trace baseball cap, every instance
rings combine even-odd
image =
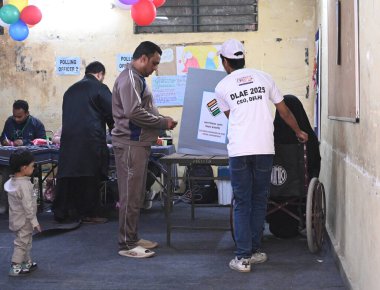
[[[239,41],[235,39],[229,39],[223,43],[219,51],[218,50],[218,55],[222,55],[226,58],[231,59],[243,59],[244,57],[244,48],[243,44]],[[240,54],[237,53],[240,52]]]

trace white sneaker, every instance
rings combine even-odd
[[[257,264],[266,262],[268,258],[266,254],[266,253],[261,252],[259,251],[255,251],[257,252],[253,253],[250,259],[250,263],[253,264]]]
[[[236,257],[230,261],[229,266],[232,269],[241,272],[250,272],[251,270],[250,258],[246,259],[243,258],[239,259]]]
[[[143,239],[139,239],[141,240],[138,240],[136,244],[139,246],[143,247],[147,249],[153,249],[157,247],[158,247],[158,243],[156,242]]]

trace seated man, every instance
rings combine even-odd
[[[13,116],[11,116],[6,120],[3,131],[1,135],[0,140],[1,144],[5,146],[15,146],[32,145],[31,141],[38,138],[46,139],[46,135],[45,128],[41,121],[34,117],[29,114],[29,108],[28,103],[24,100],[16,100],[13,105]]]

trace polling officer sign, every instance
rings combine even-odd
[[[124,70],[126,64],[131,62],[133,54],[131,53],[125,53],[123,54],[118,54],[117,57],[116,63],[117,67],[117,71],[121,72],[122,71]]]
[[[56,73],[59,75],[79,75],[80,73],[80,68],[81,62],[80,57],[56,57]]]

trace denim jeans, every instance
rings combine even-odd
[[[235,253],[238,258],[249,258],[254,252],[260,248],[262,235],[266,214],[270,185],[271,174],[273,161],[273,155],[248,155],[248,156],[229,157],[230,172],[234,198],[235,199],[233,212],[234,216],[234,231],[236,243],[236,249]]]

